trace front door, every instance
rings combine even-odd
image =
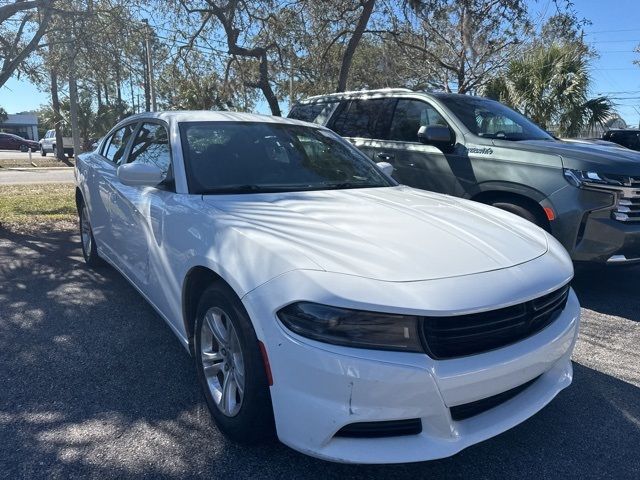
[[[128,274],[156,305],[161,305],[161,298],[155,298],[154,293],[158,291],[156,283],[164,277],[163,272],[157,271],[157,267],[167,262],[162,253],[164,233],[164,208],[174,194],[171,170],[171,157],[166,126],[159,123],[144,122],[137,131],[131,147],[123,163],[144,163],[153,164],[161,168],[165,174],[165,181],[159,186],[127,186],[118,181],[114,184],[118,208],[120,215],[116,241],[119,246]]]
[[[382,140],[376,143],[376,161],[387,159],[394,167],[394,176],[400,183],[417,188],[459,196],[463,195],[464,191],[457,177],[459,168],[466,163],[460,151],[462,145],[456,145],[449,149],[444,149],[431,145],[422,144],[418,139],[418,131],[421,126],[449,126],[445,120],[434,107],[425,101],[416,99],[399,99],[394,110],[386,140]]]

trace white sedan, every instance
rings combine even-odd
[[[477,203],[400,186],[388,176],[389,165],[378,166],[327,128],[287,119],[236,113],[169,112],[137,115],[123,120],[101,141],[95,152],[81,155],[76,166],[77,198],[84,258],[90,266],[106,261],[122,273],[157,311],[193,356],[207,402],[219,429],[233,439],[251,443],[273,437],[306,454],[336,461],[370,463],[411,462],[445,457],[515,426],[541,409],[572,381],[571,355],[579,328],[579,303],[569,285],[573,275],[572,263],[562,246],[543,230],[509,213]]]

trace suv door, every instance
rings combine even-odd
[[[387,159],[395,167],[394,176],[400,183],[414,187],[432,191],[460,196],[464,194],[454,172],[460,158],[453,145],[448,149],[421,143],[418,138],[418,130],[423,126],[444,126],[449,128],[453,137],[454,133],[442,115],[429,103],[421,99],[409,98],[402,98],[397,100],[392,116],[386,141],[380,143],[377,155],[379,160]]]

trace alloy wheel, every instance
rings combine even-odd
[[[245,378],[244,359],[236,330],[227,313],[218,307],[213,307],[206,311],[202,324],[200,335],[200,358],[209,391],[217,407],[225,416],[234,417],[240,410],[244,396]]]

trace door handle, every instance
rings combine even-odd
[[[381,152],[377,154],[377,158],[383,161],[390,161],[394,159],[394,156],[390,154],[382,152]]]

